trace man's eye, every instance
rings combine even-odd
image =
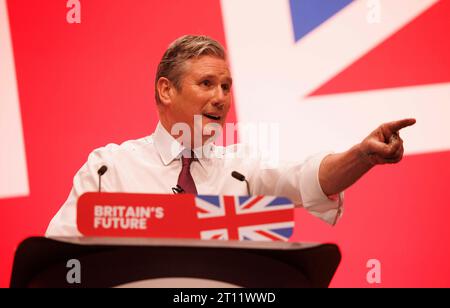
[[[205,80],[203,81],[202,81],[201,85],[202,83],[202,85],[207,87],[211,86],[211,82],[209,80]]]
[[[225,91],[229,91],[230,89],[230,85],[228,84],[222,84],[222,89]]]

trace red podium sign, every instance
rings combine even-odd
[[[288,241],[293,232],[294,224],[293,204],[288,198],[264,196],[208,196],[185,194],[170,195],[162,194],[97,193],[86,193],[79,198],[77,208],[77,222],[79,231],[86,236],[173,238],[239,240],[266,241]]]

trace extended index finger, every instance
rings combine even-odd
[[[411,118],[408,119],[404,119],[387,123],[384,125],[393,133],[394,133],[404,128],[415,124],[417,119]]]

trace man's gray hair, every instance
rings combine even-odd
[[[164,77],[171,81],[177,90],[181,90],[181,83],[184,63],[191,58],[198,58],[205,55],[217,57],[226,60],[226,55],[225,50],[221,44],[215,40],[207,36],[201,35],[185,35],[172,42],[164,54],[158,66],[155,81],[155,98],[158,105],[161,102],[157,88],[157,83],[160,78]]]

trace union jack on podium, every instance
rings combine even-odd
[[[288,241],[293,232],[294,224],[293,211],[294,205],[289,199],[281,197],[263,196],[197,196],[195,199],[195,204],[199,221],[201,239],[206,240],[232,240],[255,241]]]

